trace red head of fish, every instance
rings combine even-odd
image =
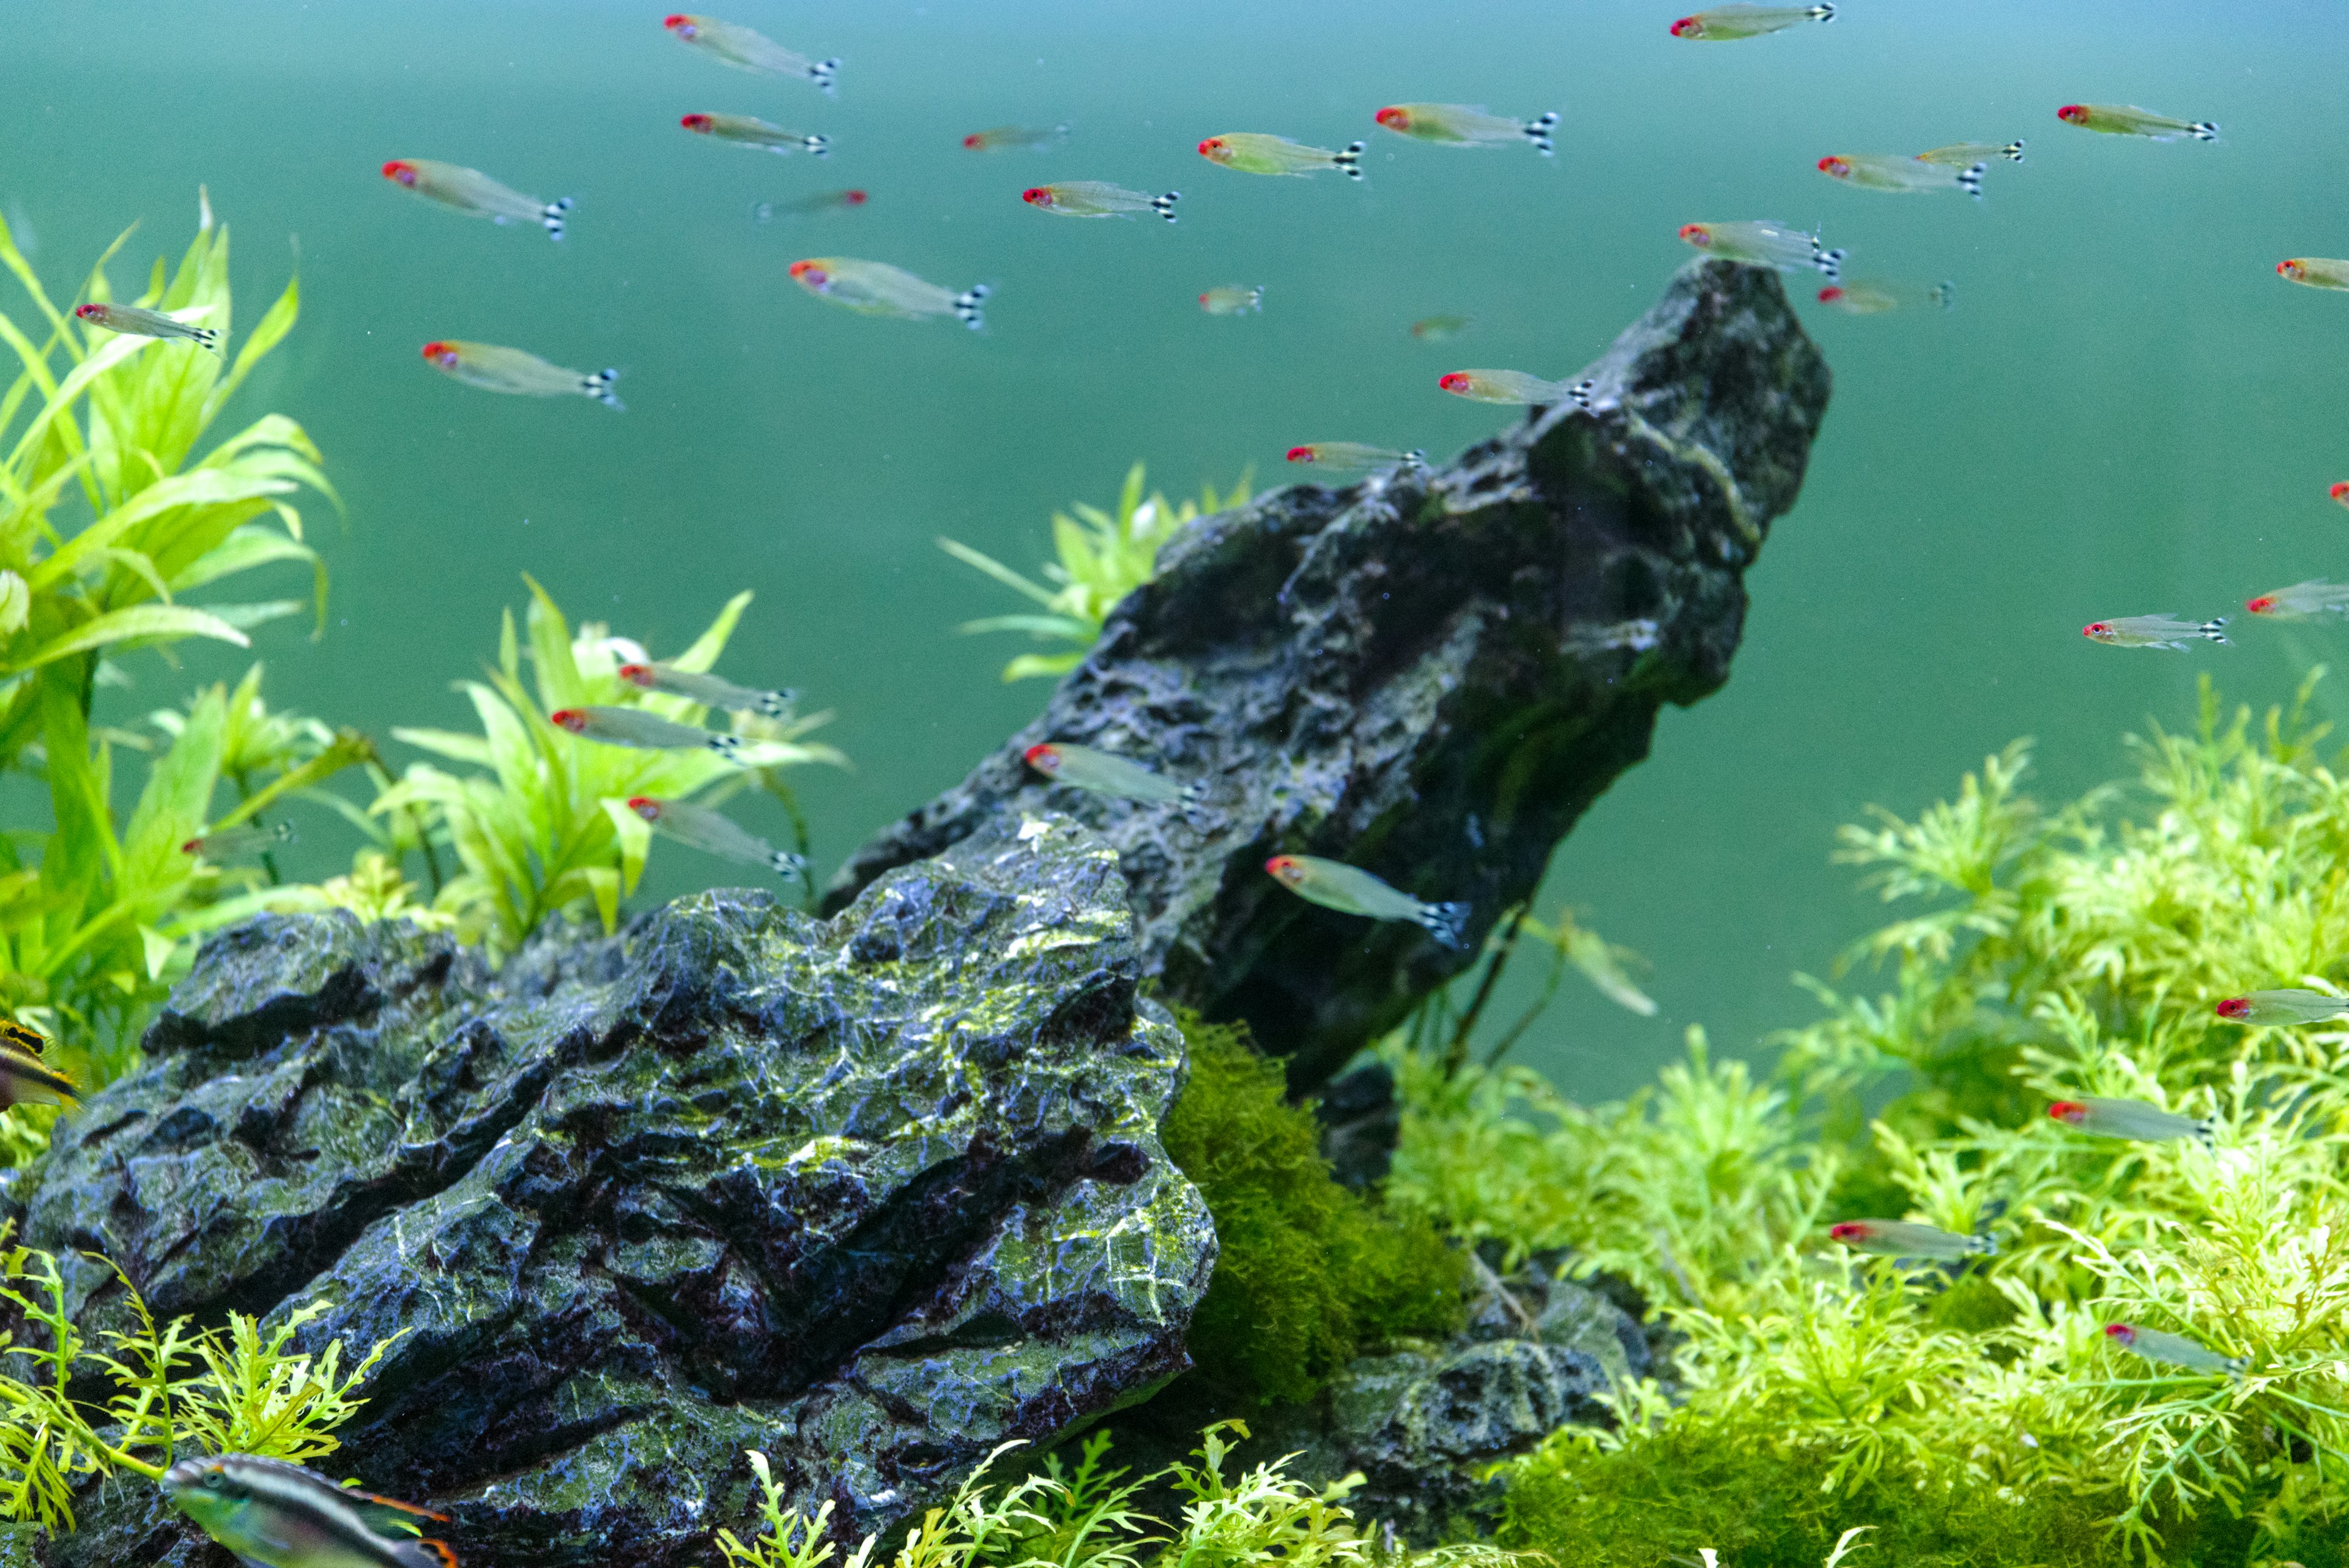
[[[696,112],[684,115],[679,122],[683,128],[697,133],[707,134],[711,130],[713,123],[711,116],[706,113]]]
[[[648,823],[657,821],[661,814],[662,803],[657,799],[640,795],[630,797],[626,803],[628,809]]]
[[[2261,596],[2245,602],[2244,609],[2252,614],[2264,614],[2273,609],[2277,602],[2273,596]]]
[[[413,189],[419,175],[412,163],[404,160],[392,160],[382,164],[381,172],[384,177],[400,184],[404,187]]]
[[[2124,1324],[2113,1324],[2105,1326],[2104,1332],[2106,1336],[2124,1346],[2133,1346],[2137,1336],[2137,1330],[2131,1325]]]
[[[434,340],[422,347],[421,355],[427,361],[444,369],[454,367],[460,361],[460,356],[453,345],[442,340]]]
[[[78,306],[74,313],[78,318],[88,320],[102,319],[106,313],[106,306],[96,303],[90,303]]]
[[[1688,223],[1680,229],[1678,237],[1684,242],[1700,248],[1707,247],[1713,242],[1709,227],[1702,223]]]
[[[1670,31],[1675,37],[1702,37],[1703,31],[1703,23],[1697,16],[1688,16],[1674,21],[1671,26]]]
[[[1055,774],[1059,771],[1061,760],[1056,748],[1050,743],[1040,743],[1030,747],[1024,754],[1024,762],[1030,766],[1048,775]]]
[[[820,262],[811,259],[803,259],[792,264],[788,270],[791,276],[807,287],[822,289],[829,280],[829,274]]]
[[[653,685],[654,674],[651,665],[638,662],[622,664],[616,672],[620,678],[638,686],[649,689]]]
[[[581,710],[566,708],[554,711],[549,716],[551,722],[558,727],[574,734],[584,733],[588,724],[587,715]]]
[[[844,205],[860,206],[865,203],[868,199],[868,193],[860,188],[843,191],[841,194],[841,200]]]
[[[1852,171],[1848,161],[1838,156],[1831,155],[1820,159],[1816,166],[1820,171],[1838,179],[1847,179]]]
[[[1847,1244],[1855,1243],[1868,1239],[1870,1230],[1869,1225],[1860,1221],[1840,1222],[1831,1227],[1828,1233],[1832,1240]]]
[[[2349,505],[2349,481],[2336,482],[2329,487],[2328,494],[2337,502]]]
[[[1201,140],[1197,147],[1197,151],[1200,155],[1214,161],[1220,161],[1226,152],[1226,142],[1222,137],[1215,137]]]
[[[1031,187],[1021,192],[1021,200],[1025,202],[1041,207],[1050,207],[1053,203],[1053,193],[1049,187]]]
[[[686,14],[670,14],[664,18],[662,26],[682,38],[690,39],[697,36],[698,30],[695,17]]]
[[[202,852],[202,838],[192,838],[181,845],[182,852],[191,855],[197,855]]]
[[[2302,260],[2299,258],[2291,258],[2277,264],[2276,270],[2279,275],[2290,280],[2300,281],[2303,280],[2305,271]]]
[[[2086,1106],[2078,1102],[2063,1100],[2053,1103],[2049,1108],[2048,1115],[2052,1118],[2071,1126],[2078,1126],[2087,1116]]]
[[[1412,123],[1412,117],[1406,109],[1397,106],[1392,106],[1380,109],[1375,115],[1376,122],[1390,130],[1400,131],[1408,130]]]
[[[2251,1002],[2248,996],[2225,999],[2216,1004],[2215,1012],[2219,1017],[2238,1021],[2247,1018],[2251,1009]]]
[[[1460,393],[1469,389],[1474,379],[1466,372],[1452,372],[1444,375],[1439,379],[1439,388],[1448,392]]]
[[[1304,868],[1298,857],[1283,855],[1270,857],[1265,863],[1265,870],[1286,886],[1294,887],[1304,879]]]
[[[2086,123],[2090,113],[2085,105],[2072,104],[2061,107],[2058,111],[2058,119],[2065,122],[2079,125]]]
[[[2095,622],[2083,628],[2083,636],[2092,639],[2099,638],[2110,635],[2112,629],[2109,623]]]
[[[1312,445],[1299,445],[1288,449],[1286,454],[1286,460],[1290,462],[1312,463],[1318,460],[1318,455]]]
[[[1830,286],[1821,288],[1816,297],[1820,303],[1833,304],[1842,299],[1845,295],[1845,289],[1840,286]]]

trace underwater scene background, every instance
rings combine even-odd
[[[372,728],[464,725],[450,680],[475,675],[527,570],[569,611],[675,652],[739,587],[758,591],[726,661],[737,678],[798,686],[854,770],[799,769],[822,877],[874,826],[931,794],[1035,711],[1045,684],[997,680],[1018,639],[957,637],[958,621],[1025,607],[935,546],[943,533],[1027,571],[1049,555],[1048,514],[1078,499],[1108,505],[1133,460],[1173,498],[1237,479],[1280,484],[1290,443],[1348,439],[1449,454],[1509,416],[1442,396],[1435,377],[1465,364],[1570,375],[1688,259],[1682,223],[1771,216],[1821,229],[1853,278],[1955,285],[1955,306],[1852,318],[1811,306],[1818,278],[1789,279],[1837,379],[1802,499],[1746,578],[1753,607],[1730,687],[1659,726],[1654,757],[1615,786],[1562,847],[1542,897],[1651,960],[1651,1021],[1579,993],[1527,1040],[1523,1057],[1594,1098],[1643,1083],[1695,1022],[1732,1053],[1813,1012],[1787,974],[1821,969],[1869,918],[1831,836],[1871,802],[1911,812],[1990,750],[2031,733],[2051,798],[2114,774],[2123,730],[2187,721],[2195,674],[2263,703],[2334,650],[2336,626],[2237,626],[2237,647],[2141,654],[2084,643],[2079,626],[2110,615],[2235,613],[2251,593],[2343,569],[2340,300],[2279,282],[2277,259],[2346,249],[2334,71],[2349,17],[2327,4],[1845,4],[1835,20],[1731,47],[1695,47],[1667,36],[1668,6],[1573,4],[754,4],[737,19],[843,64],[837,93],[715,67],[629,5],[426,3],[385,7],[184,4],[132,16],[86,7],[18,7],[0,27],[0,210],[58,298],[127,220],[142,220],[117,275],[184,243],[199,182],[237,236],[236,281],[258,310],[298,235],[304,322],[243,397],[300,419],[326,455],[348,522],[312,509],[335,595],[324,640],[288,620],[256,634],[274,702]],[[991,284],[985,333],[827,310],[784,275],[801,254],[884,257],[951,286]],[[518,344],[568,366],[618,366],[626,409],[481,395],[429,373],[417,347],[439,336]],[[2028,161],[1993,164],[1982,202],[1841,190],[1814,170],[1820,155],[2023,137]],[[464,221],[402,195],[376,173],[393,156],[443,158],[577,203],[566,239]],[[1557,153],[1435,148],[1381,134],[1371,111],[1407,98],[1561,113]],[[1248,127],[1330,147],[1367,138],[1366,182],[1244,180],[1195,155],[1201,136]],[[1182,190],[1181,222],[1056,223],[1017,198],[1044,178]],[[2139,103],[2225,127],[2216,146],[2081,134],[2053,112],[2078,99]],[[767,157],[684,134],[688,110],[747,112],[832,137],[829,159]],[[184,677],[146,668],[105,706],[133,715],[243,667],[236,651],[183,644]],[[348,863],[345,828],[312,812],[287,869],[315,878]],[[657,854],[638,905],[730,877],[718,862]],[[1045,151],[966,152],[969,130],[1068,122],[1067,140]],[[847,186],[870,192],[857,211],[756,222],[753,205]],[[1227,282],[1264,286],[1261,314],[1208,317],[1195,296]],[[1474,317],[1451,342],[1414,342],[1409,323],[1444,312]],[[781,841],[781,812],[751,804],[746,819]]]

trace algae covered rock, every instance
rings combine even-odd
[[[656,910],[616,938],[543,942],[495,975],[445,938],[338,917],[259,919],[211,941],[148,1041],[148,1068],[95,1096],[11,1195],[29,1241],[63,1257],[86,1325],[119,1324],[125,1294],[87,1248],[119,1262],[160,1314],[267,1312],[317,1296],[337,1303],[302,1335],[361,1349],[402,1330],[330,1470],[452,1512],[447,1533],[469,1568],[674,1565],[706,1560],[711,1531],[747,1523],[746,1447],[768,1451],[807,1508],[832,1499],[850,1529],[891,1525],[1010,1438],[1042,1440],[1147,1394],[1185,1366],[1184,1333],[1216,1253],[1206,1211],[1157,1139],[1181,1071],[1180,1033],[1135,991],[1140,970],[1123,877],[1106,844],[1067,820],[1036,819],[887,877],[828,923],[751,892],[712,892]],[[140,1484],[84,1498],[84,1529],[56,1550],[68,1563],[195,1562],[203,1551]]]
[[[1063,680],[1041,715],[950,790],[871,840],[843,868],[831,896],[838,908],[880,875],[1050,804],[1094,826],[1117,846],[1133,894],[1143,960],[1170,997],[1216,1022],[1244,1019],[1268,1047],[1291,1056],[1291,1091],[1308,1092],[1474,958],[1473,939],[1537,886],[1556,844],[1613,779],[1645,755],[1661,706],[1695,702],[1725,681],[1746,608],[1742,576],[1797,492],[1828,400],[1829,374],[1771,271],[1711,260],[1691,265],[1586,372],[1587,396],[1532,413],[1444,466],[1394,471],[1340,488],[1294,484],[1193,524],[1161,550],[1155,579],[1120,602],[1086,660]],[[1422,899],[1472,901],[1471,949],[1449,950],[1410,923],[1378,924],[1305,904],[1265,876],[1262,862],[1288,851],[1354,863]],[[1178,809],[1059,788],[1023,765],[1027,747],[1050,740],[1122,753],[1213,792],[1203,809]]]

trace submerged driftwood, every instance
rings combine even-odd
[[[1247,1019],[1259,1041],[1291,1056],[1292,1086],[1309,1089],[1471,960],[1408,924],[1380,925],[1306,905],[1260,869],[1269,855],[1301,852],[1354,863],[1425,900],[1473,900],[1472,939],[1537,886],[1554,846],[1616,776],[1645,755],[1661,705],[1693,703],[1725,681],[1746,608],[1742,579],[1774,520],[1794,503],[1827,400],[1830,376],[1772,272],[1709,260],[1692,265],[1586,374],[1586,398],[1541,410],[1440,469],[1400,470],[1342,489],[1291,486],[1195,524],[1163,551],[1156,579],[1118,606],[1091,656],[1057,689],[1042,714],[951,790],[868,842],[839,874],[827,907],[841,908],[877,876],[1048,807],[1087,821],[1117,848],[1132,893],[1143,960],[1172,998],[1216,1020]],[[1041,741],[1076,742],[1143,760],[1172,777],[1212,780],[1211,801],[1196,811],[1102,797],[1051,784],[1023,766],[1025,748]]]

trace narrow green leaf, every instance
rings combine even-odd
[[[13,669],[33,669],[68,656],[135,638],[179,639],[198,635],[249,648],[251,640],[233,626],[214,615],[185,606],[140,605],[106,613],[43,645]]]

